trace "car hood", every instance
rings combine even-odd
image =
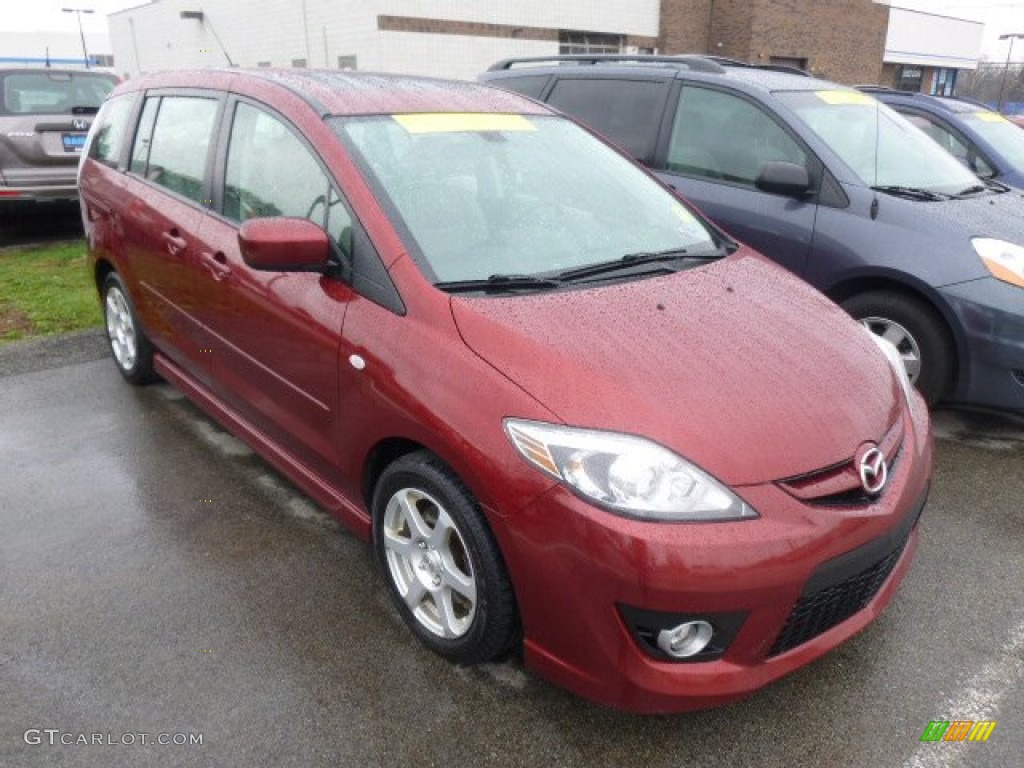
[[[936,201],[916,201],[883,194],[880,201],[883,208],[888,205],[907,206],[913,211],[913,226],[923,233],[930,231],[944,239],[949,238],[952,242],[963,241],[972,237],[990,237],[1024,245],[1024,191],[1012,188],[1008,191],[1000,193],[986,193],[964,198]]]
[[[670,275],[571,291],[512,296],[450,299],[454,320],[467,346],[524,389],[568,425],[643,435],[665,445],[732,486],[747,485],[794,476],[848,460],[864,440],[879,440],[899,415],[901,393],[894,373],[867,333],[820,293],[746,249],[728,259]]]

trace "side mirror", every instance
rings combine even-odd
[[[806,168],[801,165],[788,162],[772,161],[764,164],[755,182],[756,188],[765,192],[795,197],[803,197],[810,193],[810,179]]]
[[[254,218],[244,222],[239,229],[238,239],[241,255],[246,264],[256,270],[286,272],[321,272],[327,267],[330,251],[328,236],[321,227],[306,219],[292,218]]]

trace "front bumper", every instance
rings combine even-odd
[[[989,277],[942,288],[940,292],[960,321],[967,348],[967,353],[954,397],[957,401],[1024,412],[1024,289]]]
[[[933,450],[927,414],[920,407],[916,425],[907,420],[903,449],[885,491],[875,503],[861,507],[816,507],[801,503],[773,483],[734,489],[762,515],[759,519],[726,523],[659,524],[623,519],[593,508],[559,485],[529,506],[516,526],[517,541],[504,548],[517,590],[525,633],[526,665],[573,692],[604,705],[641,712],[678,712],[715,706],[737,700],[823,655],[870,623],[890,601],[909,566],[917,544],[917,519],[926,500]],[[643,612],[741,617],[724,653],[711,660],[664,661],[645,648],[624,616],[623,606]],[[848,598],[860,600],[855,609],[832,626],[822,617]],[[816,605],[823,595],[831,604]]]

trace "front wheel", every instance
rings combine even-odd
[[[889,291],[875,291],[854,296],[841,303],[842,307],[868,330],[892,343],[899,353],[909,378],[930,406],[941,400],[950,391],[956,360],[955,346],[945,323],[935,310],[923,301],[901,293]]]
[[[373,501],[373,539],[375,554],[387,580],[389,591],[404,621],[423,644],[440,655],[458,663],[474,663],[492,660],[507,650],[516,638],[518,621],[514,597],[501,555],[479,507],[460,479],[431,453],[417,452],[399,458],[385,470],[376,486]]]
[[[153,381],[156,377],[153,367],[153,350],[148,338],[139,325],[136,313],[122,281],[115,271],[106,276],[103,285],[103,306],[107,335],[113,358],[122,376],[132,384],[141,385]]]

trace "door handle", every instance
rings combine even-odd
[[[224,279],[230,275],[232,271],[223,252],[219,251],[215,253],[204,252],[200,254],[200,258],[205,267],[210,271],[214,278],[219,281]]]
[[[176,227],[168,231],[163,233],[163,238],[165,242],[168,253],[173,256],[184,250],[187,246],[187,241],[181,237]]]

